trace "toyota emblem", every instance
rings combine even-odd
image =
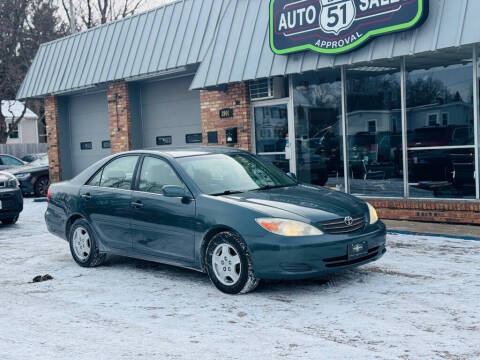
[[[350,216],[346,217],[345,217],[344,221],[347,226],[352,226],[353,224],[353,218]]]

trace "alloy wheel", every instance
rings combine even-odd
[[[91,244],[90,237],[88,232],[85,228],[81,227],[76,228],[73,235],[72,243],[75,254],[80,261],[86,261],[90,255],[91,249]]]
[[[38,195],[44,197],[47,195],[48,190],[50,183],[49,179],[45,178],[43,178],[38,181],[37,186]]]
[[[217,246],[213,252],[212,257],[212,266],[214,273],[218,280],[220,282],[224,285],[229,286],[235,285],[238,281],[240,277],[241,273],[241,262],[240,257],[236,250],[231,246],[225,243]]]

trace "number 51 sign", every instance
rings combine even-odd
[[[411,29],[420,25],[426,18],[428,14],[428,0],[274,0],[270,0],[270,43],[272,51],[278,54],[285,54],[307,50],[330,54],[337,54],[353,50],[364,44],[373,37]]]

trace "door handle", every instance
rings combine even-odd
[[[143,207],[144,206],[142,202],[140,201],[134,201],[136,202],[132,202],[131,204],[134,208],[138,209]]]
[[[86,193],[86,194],[81,195],[83,199],[87,200],[87,201],[91,199],[91,195],[90,193]]]

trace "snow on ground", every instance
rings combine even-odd
[[[105,266],[93,269],[82,269],[71,260],[67,243],[47,233],[43,219],[46,204],[27,201],[19,224],[11,227],[0,227],[0,359],[186,359],[436,359],[480,359],[480,242],[417,236],[389,235],[389,252],[378,262],[322,280],[289,282],[272,282],[264,284],[254,293],[242,296],[226,296],[217,291],[204,274],[162,265],[115,257]],[[29,283],[35,275],[50,273],[55,280],[41,283]]]

